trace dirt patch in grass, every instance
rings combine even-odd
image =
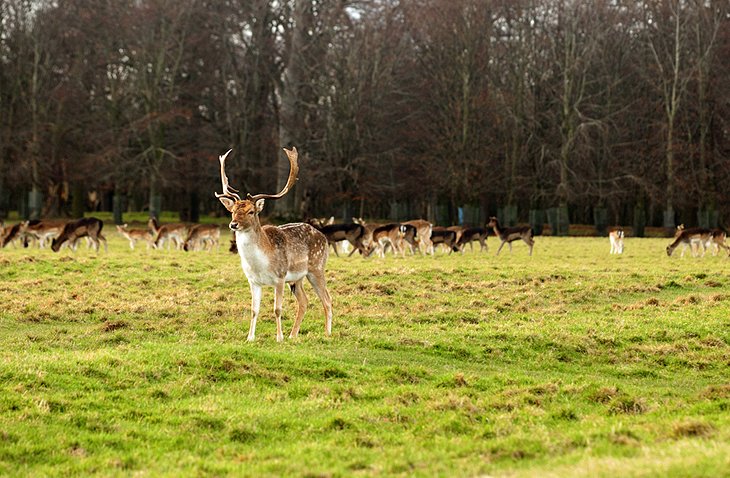
[[[679,438],[692,437],[706,437],[710,436],[714,433],[715,429],[711,424],[705,422],[692,420],[694,421],[687,421],[675,424],[672,430],[672,437],[679,439]]]

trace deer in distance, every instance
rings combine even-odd
[[[295,147],[290,150],[284,149],[290,164],[290,172],[285,187],[277,194],[249,194],[243,199],[238,195],[238,191],[230,186],[225,171],[225,161],[231,150],[219,157],[221,177],[223,192],[215,194],[232,216],[229,228],[235,232],[237,247],[243,271],[248,280],[251,292],[251,320],[247,340],[254,341],[256,322],[258,318],[263,286],[274,286],[274,311],[276,322],[276,341],[283,341],[281,317],[285,284],[289,284],[298,304],[297,314],[289,338],[297,337],[308,303],[303,287],[304,278],[308,280],[323,304],[325,316],[325,335],[331,335],[332,319],[332,301],[326,286],[325,268],[328,257],[328,242],[325,235],[309,224],[303,223],[286,224],[281,226],[261,225],[259,215],[263,209],[266,199],[276,200],[284,196],[297,181],[298,169],[298,153]]]
[[[500,252],[505,243],[509,245],[510,253],[512,250],[511,242],[518,240],[523,240],[529,247],[529,254],[531,257],[534,244],[532,227],[528,226],[523,226],[503,228],[501,227],[497,218],[495,217],[491,217],[487,227],[491,227],[494,231],[495,235],[502,241],[497,251],[496,255],[499,255]]]
[[[63,244],[68,242],[72,250],[75,251],[78,240],[83,237],[88,237],[91,241],[97,253],[100,247],[100,241],[104,242],[105,251],[108,250],[106,238],[102,235],[101,231],[103,227],[103,221],[93,217],[89,217],[66,223],[58,237],[53,239],[51,248],[54,252],[58,252]]]
[[[620,228],[610,230],[609,234],[610,250],[610,254],[622,254],[624,246],[624,231]]]
[[[119,234],[126,238],[129,242],[130,249],[134,250],[137,241],[145,241],[148,249],[153,248],[157,248],[154,241],[154,234],[148,229],[130,229],[126,223],[122,225],[116,225],[116,228]]]

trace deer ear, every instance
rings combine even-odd
[[[255,207],[257,212],[259,213],[263,210],[265,201],[265,199],[258,199],[255,203]]]
[[[219,197],[220,201],[223,205],[229,212],[233,212],[233,208],[235,204],[235,201],[229,198],[225,197]]]

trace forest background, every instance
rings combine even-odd
[[[567,234],[568,223],[632,226],[635,235],[642,235],[645,226],[726,225],[730,215],[730,9],[727,0],[589,1],[519,0],[309,0],[305,1],[213,0],[0,0],[0,217],[79,216],[90,210],[111,210],[119,223],[127,211],[178,211],[182,220],[197,221],[202,214],[224,213],[212,194],[220,188],[217,155],[234,148],[227,174],[243,192],[276,192],[289,172],[281,147],[295,145],[301,153],[300,181],[294,192],[268,212],[284,220],[334,214],[340,220],[361,216],[399,220],[423,217],[438,223],[479,223],[496,213],[506,222],[550,223],[554,233]]]

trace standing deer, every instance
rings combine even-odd
[[[610,249],[610,254],[622,254],[624,247],[624,232],[622,228],[612,229],[609,233]]]
[[[331,335],[332,317],[332,301],[326,286],[325,267],[328,256],[328,245],[326,237],[311,225],[303,223],[296,223],[279,226],[261,225],[259,216],[264,206],[265,199],[278,199],[284,196],[297,181],[298,169],[298,151],[294,148],[290,150],[284,149],[290,162],[290,173],[285,187],[276,195],[258,194],[241,199],[236,189],[230,187],[225,172],[225,161],[231,150],[219,157],[223,193],[215,195],[233,216],[229,226],[234,232],[243,270],[249,282],[251,293],[251,320],[247,340],[254,341],[256,323],[259,313],[263,286],[274,286],[274,311],[277,329],[276,338],[279,343],[283,340],[281,316],[285,283],[289,284],[298,304],[297,315],[289,337],[296,338],[308,303],[303,287],[304,277],[309,281],[324,306],[326,336]]]
[[[512,249],[511,243],[516,240],[523,240],[529,247],[529,254],[531,257],[534,244],[532,227],[528,226],[523,226],[503,228],[501,227],[497,218],[492,216],[487,226],[493,228],[495,234],[502,241],[497,251],[496,255],[499,255],[500,252],[505,243],[509,245],[510,253]]]
[[[153,233],[148,229],[130,229],[126,223],[122,225],[116,225],[116,228],[119,233],[129,241],[130,249],[134,250],[137,241],[143,241],[147,244],[147,249],[154,248],[156,249]]]

